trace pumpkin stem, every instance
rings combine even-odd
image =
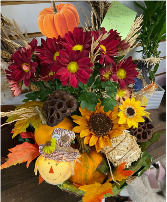
[[[81,138],[79,134],[76,134],[76,138],[79,144],[79,151],[82,153],[88,153],[91,151],[91,147],[90,149],[89,145],[84,144],[84,138]]]
[[[56,8],[55,3],[56,2],[52,1],[53,13],[56,14],[57,12]]]

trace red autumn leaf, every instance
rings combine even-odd
[[[29,132],[21,132],[20,135],[23,139],[30,138],[31,138],[35,139],[34,134],[35,133]]]
[[[125,162],[121,164],[115,169],[114,173],[113,171],[114,180],[123,181],[121,180],[126,179],[134,173],[134,171],[128,170],[124,170],[126,162]]]
[[[10,153],[8,155],[8,161],[1,165],[1,169],[9,167],[13,165],[15,165],[19,163],[27,162],[27,167],[28,169],[29,165],[33,159],[34,159],[38,156],[40,155],[39,150],[39,148],[37,144],[31,144],[27,142],[23,142],[25,143],[16,146],[16,147],[9,149]]]
[[[39,177],[39,184],[38,185],[42,183],[44,180],[41,176],[40,174]]]

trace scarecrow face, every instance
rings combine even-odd
[[[41,176],[44,180],[50,184],[56,185],[59,184],[63,183],[66,180],[71,176],[71,170],[70,163],[68,162],[62,162],[49,159],[47,159],[43,157],[42,156],[39,160],[38,165],[38,169]]]

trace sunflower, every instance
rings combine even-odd
[[[139,101],[135,101],[135,99],[133,96],[131,99],[129,98],[125,100],[121,106],[119,106],[120,111],[121,110],[118,114],[118,115],[120,118],[118,122],[118,124],[128,124],[129,128],[133,126],[134,128],[138,128],[138,123],[140,122],[144,122],[145,120],[141,117],[143,116],[147,116],[147,112],[144,111],[144,107],[141,107],[141,102]]]
[[[104,106],[101,106],[101,103],[98,103],[96,107],[95,112],[89,111],[86,107],[85,109],[79,108],[80,111],[82,116],[73,115],[72,117],[74,122],[80,125],[75,127],[74,126],[73,131],[76,133],[80,133],[80,137],[85,139],[84,140],[84,144],[89,144],[89,146],[94,146],[95,144],[96,150],[97,152],[102,151],[100,150],[106,146],[111,146],[112,142],[111,138],[117,137],[118,136],[122,134],[122,131],[128,128],[126,124],[118,124],[119,117],[118,116],[118,106],[116,106],[113,110],[113,111],[104,112]]]

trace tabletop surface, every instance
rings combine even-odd
[[[19,201],[29,202],[77,202],[81,200],[81,197],[76,196],[73,194],[63,191],[57,187],[44,182],[38,185],[38,177],[34,173],[34,165],[31,163],[29,168],[26,168],[26,164],[24,163],[1,170],[1,198],[2,202],[14,202],[12,201],[21,202]],[[166,101],[165,94],[161,104],[160,109],[148,110],[150,112],[152,121],[154,122],[155,131],[163,131],[166,127]],[[154,144],[148,149],[149,153],[153,156],[153,160],[157,161],[156,160],[162,156],[164,156],[166,152],[166,136],[164,131],[161,135],[160,141]],[[110,199],[106,201],[111,201]]]

